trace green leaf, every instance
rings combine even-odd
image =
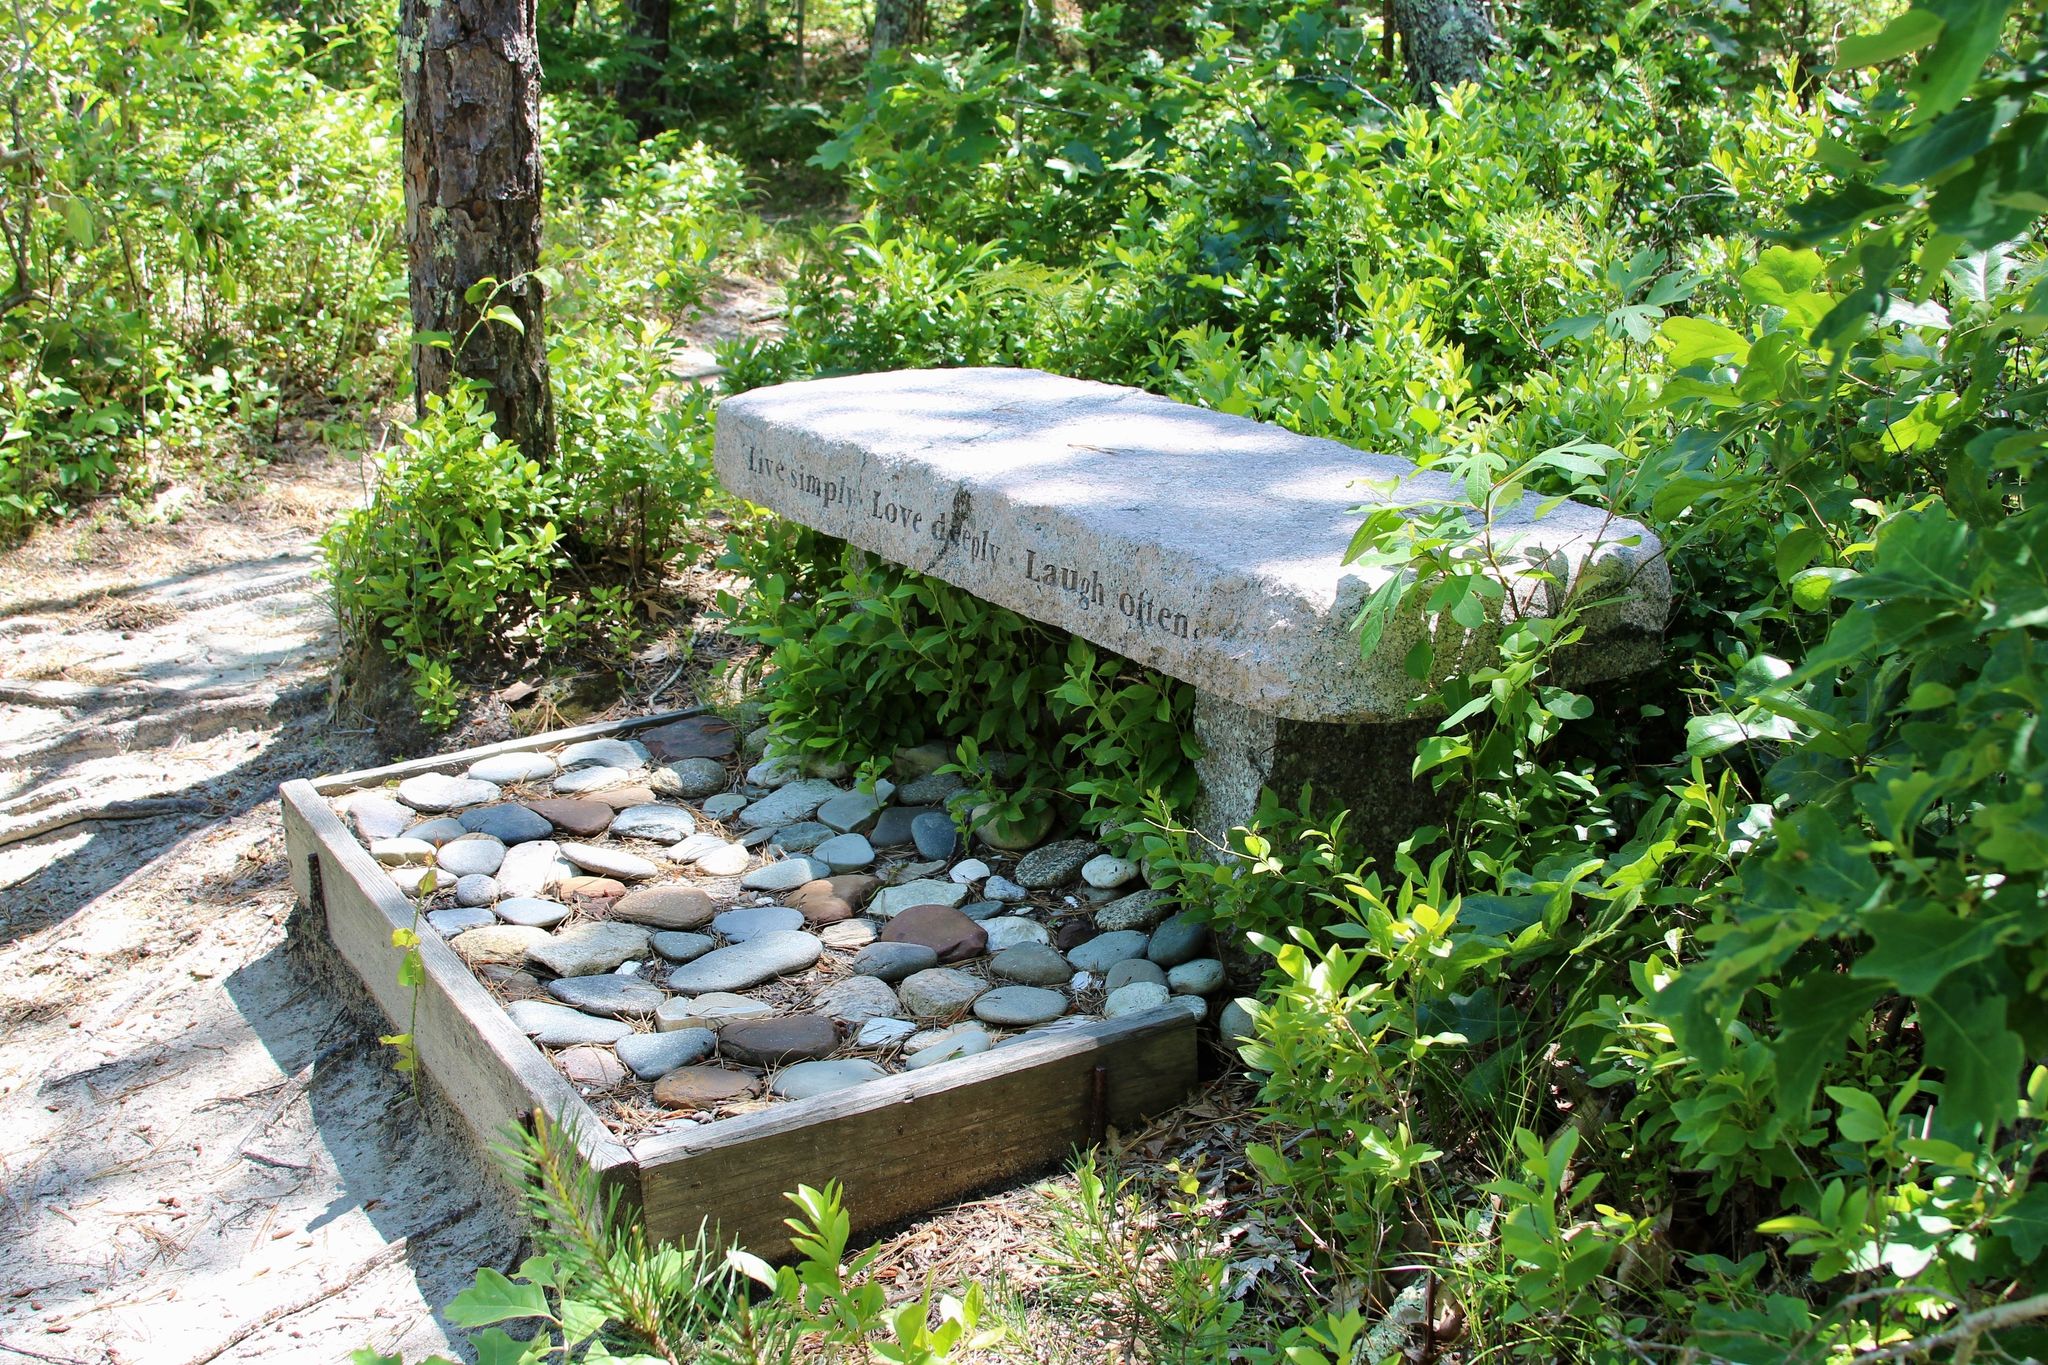
[[[471,1338],[471,1344],[476,1350],[477,1365],[541,1365],[553,1352],[549,1334],[543,1333],[528,1343],[515,1340],[499,1328],[491,1327]]]
[[[1939,1132],[1980,1134],[2017,1116],[2020,1072],[2026,1058],[2024,1045],[2005,1020],[2005,995],[1978,973],[1948,977],[1932,996],[1917,999],[1927,1063],[1941,1071],[1945,1089],[1937,1113]]]
[[[2031,1264],[2039,1259],[2043,1250],[2048,1248],[2048,1183],[2035,1183],[2018,1199],[1997,1214],[1990,1222],[1991,1231],[2006,1238],[2022,1263]]]
[[[1936,47],[1923,57],[1907,78],[1907,89],[1924,116],[1939,113],[1953,106],[1970,88],[1999,41],[2011,0],[1922,0],[1915,8],[1930,11],[1944,22]]]
[[[1869,66],[1891,60],[1924,46],[1940,35],[1944,26],[1941,18],[1925,9],[1913,8],[1896,17],[1879,31],[1843,38],[1837,48],[1837,67]]]
[[[523,336],[526,330],[524,323],[510,305],[498,304],[489,309],[483,316],[483,321],[499,323],[506,326]]]
[[[1738,364],[1748,357],[1750,344],[1742,335],[1724,324],[1704,318],[1680,316],[1666,319],[1659,331],[1669,347],[1669,361],[1675,368],[1728,357]]]
[[[445,1311],[450,1320],[463,1327],[478,1327],[513,1319],[551,1316],[545,1293],[539,1285],[514,1281],[491,1267],[482,1267],[476,1273],[474,1284],[451,1300]]]
[[[1858,924],[1872,938],[1872,947],[1858,958],[1850,968],[1851,977],[1885,984],[1910,997],[1930,995],[1948,976],[1984,960],[1996,951],[2007,930],[2012,927],[2010,920],[1965,920],[1946,910],[1924,909],[1911,911],[1878,909],[1865,912]]]
[[[1880,167],[1879,180],[1892,185],[1907,186],[1931,180],[1985,150],[1995,134],[2023,112],[2025,100],[2008,94],[1969,102],[1939,118],[1921,134],[1893,146]]]

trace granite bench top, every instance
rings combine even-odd
[[[1296,720],[1355,722],[1405,717],[1418,687],[1402,663],[1420,631],[1436,633],[1438,674],[1491,659],[1497,621],[1470,632],[1446,620],[1403,617],[1362,657],[1353,622],[1367,596],[1397,570],[1342,562],[1367,505],[1390,496],[1363,485],[1399,479],[1399,499],[1449,499],[1449,480],[1404,461],[1125,388],[1014,368],[898,371],[784,384],[732,396],[720,404],[714,462],[726,488],[751,502],[1253,709]],[[1645,526],[1569,501],[1539,516],[1528,498],[1496,520],[1498,558],[1510,568],[1509,604],[1524,615],[1546,615],[1569,586],[1603,605],[1587,613],[1587,637],[1569,653],[1568,677],[1581,683],[1638,671],[1656,655],[1671,588],[1660,542]]]

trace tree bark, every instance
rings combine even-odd
[[[1418,95],[1426,98],[1436,85],[1448,90],[1480,79],[1485,63],[1500,42],[1485,0],[1389,0],[1388,13],[1393,29],[1399,33],[1406,56],[1408,76]]]
[[[445,333],[453,348],[418,344],[413,348],[417,401],[446,390],[457,375],[483,383],[499,437],[516,443],[527,458],[546,463],[554,454],[555,431],[543,331],[543,288],[533,274],[540,252],[542,180],[538,112],[540,73],[536,36],[536,0],[401,0],[398,46],[404,121],[403,165],[411,310],[415,331]],[[465,296],[486,278],[500,282],[495,291],[473,303]],[[519,326],[485,316],[500,306],[510,309]]]
[[[656,96],[670,55],[672,0],[627,0],[626,15],[628,33],[632,43],[627,74],[621,85],[621,102],[643,138],[652,136],[662,130],[665,124]]]
[[[870,48],[870,61],[887,51],[923,40],[926,9],[925,0],[875,0],[874,20]]]

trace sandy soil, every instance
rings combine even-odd
[[[481,1264],[506,1264],[519,1236],[475,1152],[442,1118],[413,1104],[377,1039],[358,986],[332,977],[322,956],[293,946],[275,784],[373,759],[367,735],[336,727],[326,712],[333,619],[313,575],[316,533],[362,493],[355,462],[312,457],[268,470],[269,486],[242,501],[196,508],[174,524],[131,527],[115,516],[61,526],[0,559],[0,1059],[0,1360],[171,1363],[343,1357],[358,1345],[422,1355],[450,1344],[437,1312]],[[59,822],[128,801],[157,818]]]

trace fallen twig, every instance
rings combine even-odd
[[[1857,1355],[1850,1365],[1876,1365],[1880,1362],[1901,1361],[1975,1338],[1989,1331],[2048,1316],[2048,1293],[1989,1307],[1958,1318],[1942,1331]]]
[[[207,803],[197,798],[143,798],[98,802],[81,800],[56,807],[23,820],[0,827],[0,847],[42,836],[79,823],[106,821],[158,819],[173,815],[203,813],[208,809]]]

